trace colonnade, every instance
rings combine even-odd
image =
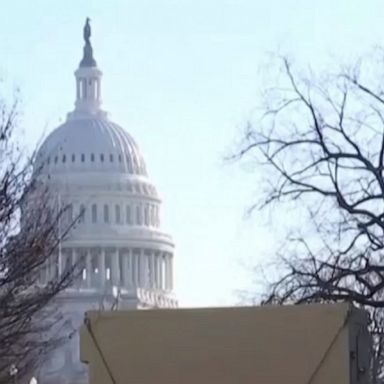
[[[130,288],[137,287],[149,289],[156,289],[166,291],[171,291],[173,286],[173,257],[171,253],[146,249],[132,248],[134,249],[118,248],[63,248],[49,264],[42,276],[42,282],[47,282],[50,278],[66,272],[75,266],[75,277],[74,286],[80,288],[101,288],[115,285],[121,287]]]

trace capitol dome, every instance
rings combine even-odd
[[[53,131],[44,142],[37,155],[40,165],[45,162],[45,170],[50,173],[63,172],[74,172],[78,173],[85,172],[114,172],[135,175],[147,176],[146,166],[137,144],[133,138],[123,128],[104,117],[91,116],[79,118],[72,117]]]
[[[72,285],[58,296],[62,310],[76,328],[83,322],[84,312],[91,309],[108,309],[116,305],[118,309],[173,308],[178,305],[173,293],[173,270],[174,244],[171,236],[163,230],[160,218],[161,199],[147,172],[146,165],[138,146],[132,136],[120,126],[110,120],[107,113],[101,109],[101,72],[96,63],[90,41],[90,28],[88,20],[84,29],[85,43],[83,57],[75,73],[76,83],[76,100],[74,110],[68,114],[65,122],[51,132],[38,150],[34,170],[35,177],[48,189],[59,208],[66,207],[61,225],[75,222],[74,226],[60,244],[55,260],[42,272],[41,283],[46,283],[74,266],[79,271]],[[79,347],[77,336],[70,344],[64,345],[53,358],[54,362],[46,367],[44,383],[60,382],[63,378],[79,376],[85,379],[84,370],[79,362]],[[34,205],[33,197],[29,204]]]

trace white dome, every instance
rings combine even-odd
[[[37,164],[40,170],[49,170],[50,173],[63,172],[112,172],[125,173],[137,175],[147,176],[146,168],[144,160],[135,141],[123,128],[103,117],[89,115],[87,118],[71,118],[54,130],[46,139],[39,150],[37,156]],[[47,165],[42,168],[42,164]]]

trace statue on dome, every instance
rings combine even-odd
[[[86,21],[83,31],[83,36],[86,44],[89,45],[90,45],[91,29],[90,22],[90,18],[88,17],[87,16]]]
[[[90,40],[91,34],[90,17],[86,17],[86,22],[83,29],[83,35],[85,43],[83,50],[83,57],[80,63],[80,67],[96,67],[96,62],[94,58],[93,57],[93,51]]]

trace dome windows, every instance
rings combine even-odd
[[[92,223],[96,223],[97,221],[97,205],[95,204],[92,205],[91,213],[92,219]]]
[[[137,206],[136,209],[136,221],[138,225],[142,225],[143,223],[142,210],[140,206]]]
[[[105,224],[114,223],[120,225],[125,225],[129,226],[134,225],[152,227],[159,227],[158,205],[148,203],[131,205],[129,204],[122,206],[119,204],[104,204],[99,208],[97,203],[93,203],[88,207],[90,208],[89,217],[87,220],[86,208],[85,204],[80,204],[79,209],[78,222],[82,224],[89,220],[90,223],[95,224],[101,221]],[[66,214],[68,221],[73,220],[73,206],[69,204],[66,210]]]
[[[121,216],[120,207],[117,203],[115,206],[115,218],[116,224],[121,224]]]
[[[144,215],[145,225],[148,226],[149,226],[149,212],[148,205],[147,205],[144,210]]]
[[[109,223],[109,207],[106,203],[104,206],[104,221],[105,223]]]
[[[84,223],[85,219],[85,208],[84,204],[81,204],[80,206],[79,219],[79,223]]]
[[[58,127],[54,132],[47,137],[40,149],[37,156],[38,160],[36,168],[42,167],[41,162],[47,163],[48,156],[50,156],[50,173],[55,169],[70,172],[81,172],[88,171],[92,166],[92,170],[103,172],[115,171],[116,173],[133,174],[147,176],[145,169],[145,165],[144,160],[137,145],[131,136],[119,126],[105,118],[92,117],[77,119],[75,115],[70,114],[66,122]],[[98,86],[97,82],[93,77],[91,87],[86,80],[88,99]],[[87,104],[89,100],[86,101],[81,99],[78,106]],[[79,87],[79,91],[83,95],[81,81]],[[59,157],[55,163],[55,156]],[[65,154],[65,160],[62,159]],[[43,170],[44,173],[49,171]],[[108,162],[108,166],[104,163]]]
[[[124,165],[124,170],[131,174],[134,173],[127,158],[126,164],[123,164],[125,159],[122,154],[115,155],[111,153],[109,154],[100,153],[99,158],[100,163],[104,163],[108,157],[110,163],[118,162]],[[71,155],[64,154],[59,156],[59,154],[52,158],[50,157],[45,158],[48,165],[51,164],[51,160],[55,164],[61,163],[65,163],[71,161],[72,163],[76,163],[76,154],[72,153]],[[90,153],[88,158],[88,154],[82,153],[78,155],[78,159],[82,163],[86,163],[89,161],[93,163],[97,162],[97,157],[94,153]],[[140,193],[140,186],[136,187],[138,193]]]
[[[131,212],[131,208],[128,204],[126,207],[126,223],[129,225],[133,224],[132,223]]]
[[[70,204],[66,207],[68,223],[70,223],[71,224],[73,220],[73,206],[74,205]]]
[[[53,163],[57,166],[68,163],[76,164],[76,168],[72,169],[69,165],[64,168],[67,171],[89,170],[90,164],[92,164],[92,170],[104,172],[114,170],[120,173],[137,174],[146,174],[144,172],[145,168],[141,168],[134,156],[126,156],[118,152],[116,153],[101,153],[97,154],[93,153],[60,153],[61,151],[55,156],[46,157],[44,163],[49,165]],[[150,185],[134,183],[132,186],[136,193],[141,194],[150,194]],[[111,164],[107,166],[101,166],[101,164],[105,164],[107,162]],[[86,167],[80,167],[81,163]],[[100,164],[98,167],[95,163]],[[131,164],[135,164],[134,168]],[[132,187],[128,187],[129,190]]]

